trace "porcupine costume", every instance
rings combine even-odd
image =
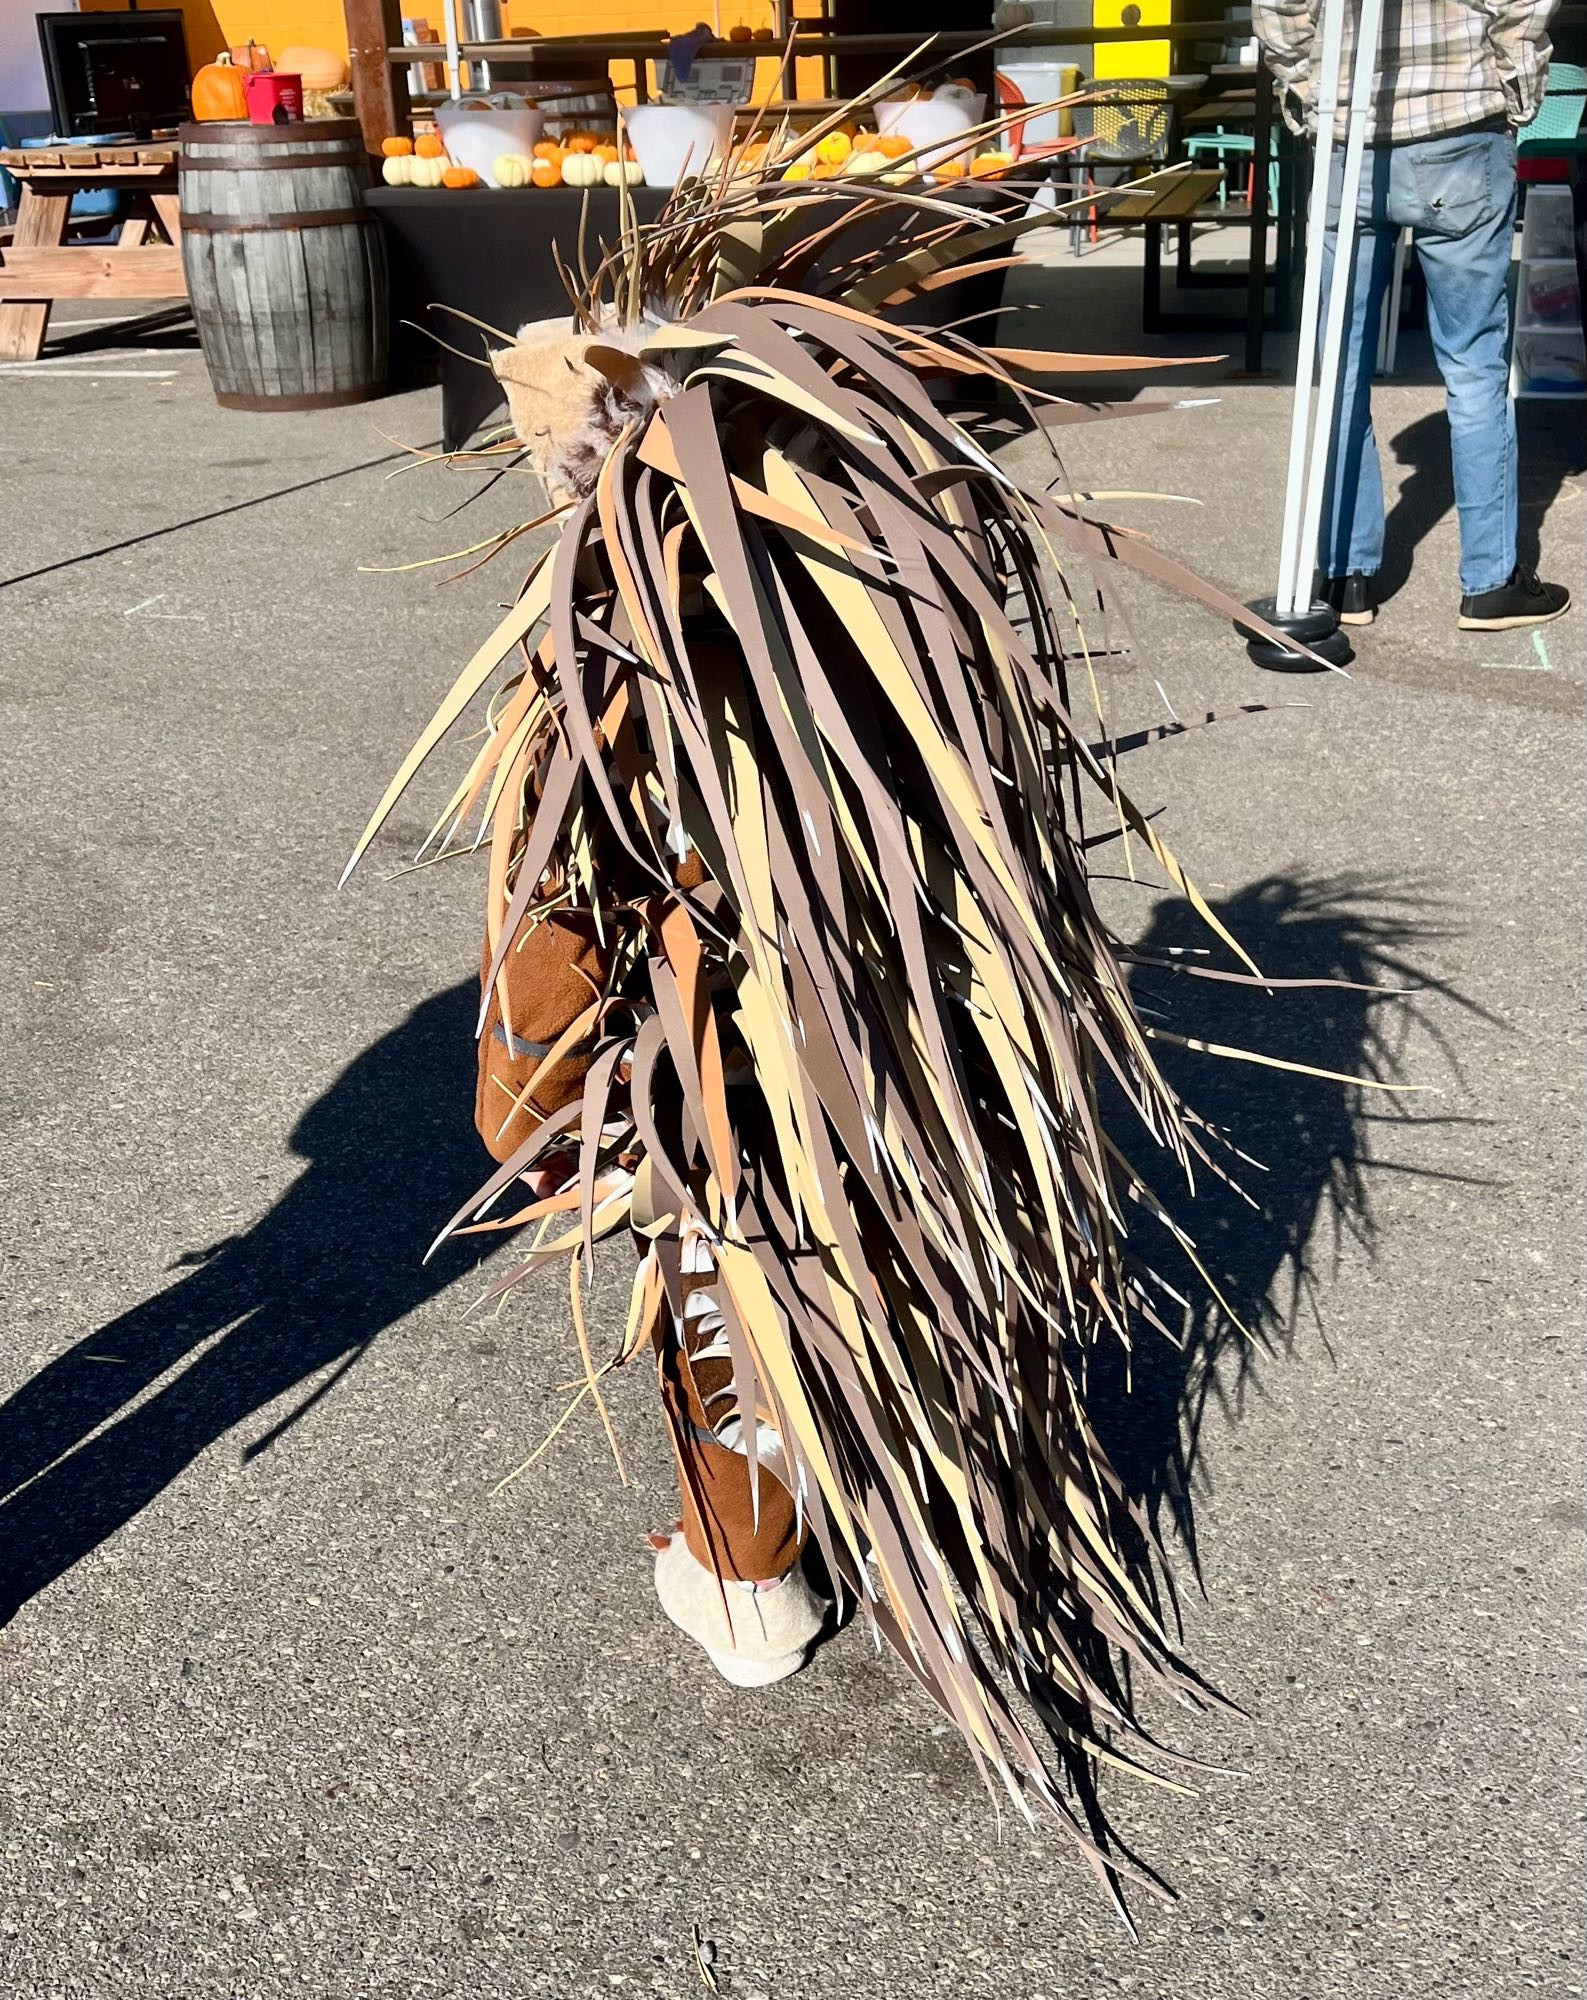
[[[783,183],[779,165],[806,134],[746,172],[688,184],[654,224],[634,224],[574,293],[573,320],[529,329],[496,357],[520,438],[562,507],[557,535],[392,782],[359,853],[420,764],[511,655],[483,743],[436,826],[443,848],[483,841],[489,856],[479,1123],[501,1166],[449,1228],[540,1223],[538,1245],[509,1284],[553,1257],[571,1258],[575,1317],[596,1402],[577,1279],[597,1239],[629,1226],[640,1255],[620,1361],[656,1344],[694,1553],[726,1585],[793,1561],[803,1534],[963,1734],[982,1773],[1063,1818],[1104,1880],[1134,1872],[1051,1773],[1025,1716],[1039,1716],[1073,1774],[1139,1735],[1127,1686],[1153,1681],[1192,1706],[1207,1696],[1164,1631],[1148,1532],[1099,1450],[1081,1403],[1086,1351],[1154,1319],[1151,1282],[1126,1252],[1130,1214],[1162,1211],[1098,1118],[1099,1078],[1133,1111],[1138,1140],[1184,1168],[1210,1145],[1159,1074],[1114,941],[1091,901],[1082,810],[1099,806],[1106,836],[1136,841],[1219,930],[1076,716],[1070,686],[1094,691],[1084,612],[1062,579],[1129,563],[1234,616],[1238,610],[1150,548],[1009,477],[990,452],[1012,433],[1095,415],[1015,379],[1137,363],[1000,350],[877,316],[951,276],[1001,266],[1025,224],[906,185]],[[729,1460],[753,1513],[746,1561],[707,1489]],[[952,394],[992,382],[1014,393],[997,410],[955,411]],[[521,1179],[538,1197],[505,1217],[495,1205]]]

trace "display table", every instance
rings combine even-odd
[[[188,296],[181,261],[176,149],[174,144],[4,149],[0,161],[22,186],[14,238],[0,255],[0,359],[36,360],[44,344],[52,302],[59,299],[183,300]],[[128,212],[113,246],[66,243],[71,198],[77,193],[109,187],[129,195]],[[151,223],[157,221],[169,240],[163,245],[146,241]]]
[[[442,444],[456,451],[505,400],[499,385],[482,360],[492,338],[455,314],[463,312],[510,337],[523,323],[569,313],[569,298],[553,254],[555,244],[567,268],[576,270],[583,191],[570,188],[426,190],[381,186],[365,197],[386,228],[394,319],[414,321],[479,361],[438,348],[442,398]],[[912,300],[909,319],[927,326],[993,310],[1001,303],[1003,273],[993,271]],[[619,231],[619,198],[615,189],[590,191],[585,255],[593,265],[601,239],[614,243]],[[642,222],[659,215],[671,191],[641,187],[632,190],[635,213]],[[986,185],[958,197],[994,209],[1005,198]],[[831,222],[832,210],[827,202],[809,203],[812,233]],[[875,220],[875,240],[898,230],[895,210],[889,210]]]

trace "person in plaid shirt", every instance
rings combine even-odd
[[[1347,625],[1369,625],[1376,615],[1375,580],[1383,555],[1384,494],[1369,405],[1379,315],[1401,229],[1411,228],[1427,286],[1430,329],[1446,389],[1461,547],[1459,625],[1465,629],[1505,629],[1557,619],[1569,608],[1569,593],[1517,562],[1517,438],[1508,388],[1508,292],[1516,203],[1515,130],[1533,117],[1543,96],[1551,50],[1546,28],[1555,0],[1405,0],[1386,14],[1357,211],[1357,233],[1342,371],[1340,414],[1331,457],[1319,561],[1324,593]],[[1315,130],[1322,0],[1253,0],[1253,24],[1283,96],[1285,118],[1295,132]],[[1353,0],[1328,0],[1346,7],[1337,139],[1345,137],[1357,11]],[[1330,287],[1344,162],[1342,146],[1334,154],[1323,285]]]

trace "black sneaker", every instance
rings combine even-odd
[[[1541,582],[1536,572],[1517,564],[1506,584],[1491,590],[1461,596],[1458,623],[1462,630],[1504,630],[1550,622],[1564,615],[1572,603],[1568,589],[1561,585]]]
[[[1322,598],[1335,612],[1341,625],[1359,627],[1367,626],[1374,622],[1377,610],[1373,588],[1373,579],[1362,572],[1351,572],[1342,577],[1323,579],[1320,588]]]

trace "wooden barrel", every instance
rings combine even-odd
[[[259,410],[306,410],[354,403],[383,394],[387,371],[388,295],[385,255],[379,225],[362,203],[371,170],[356,120],[325,120],[270,126],[231,121],[189,124],[181,132],[180,191],[183,264],[197,329],[217,400],[225,407]]]

